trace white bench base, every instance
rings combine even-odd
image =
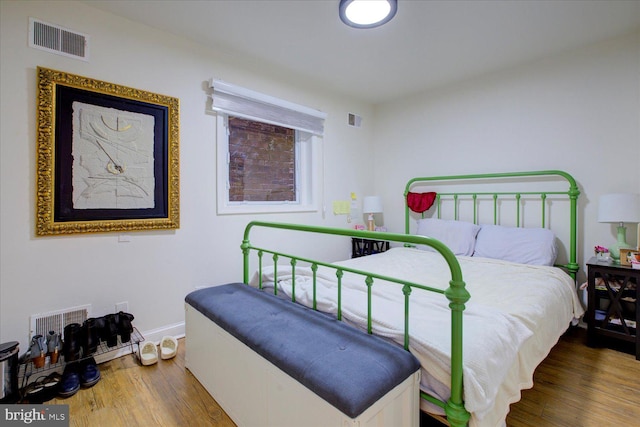
[[[419,392],[420,374],[419,370],[389,392],[355,419],[349,417],[259,355],[190,305],[185,303],[186,335],[186,366],[238,426],[243,427],[365,427],[388,426],[419,427]]]

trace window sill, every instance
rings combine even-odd
[[[311,205],[289,204],[285,203],[271,204],[261,204],[239,203],[231,205],[218,206],[217,213],[220,215],[243,214],[281,213],[315,212],[319,211],[318,210],[317,206]]]

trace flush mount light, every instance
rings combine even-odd
[[[397,0],[341,0],[339,6],[339,11],[340,19],[346,24],[355,28],[373,28],[384,24],[392,19],[396,13],[397,9]]]

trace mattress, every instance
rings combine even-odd
[[[527,265],[485,258],[458,257],[470,297],[464,312],[463,347],[463,378],[465,406],[471,414],[470,426],[503,426],[510,404],[519,400],[521,390],[532,386],[535,367],[543,360],[573,320],[579,318],[584,312],[577,296],[573,279],[559,268]],[[446,298],[441,294],[416,290],[411,293],[410,314],[410,350],[418,359],[423,367],[421,389],[442,400],[448,399],[450,383],[450,312]],[[393,248],[387,252],[335,263],[337,265],[397,278],[444,290],[448,287],[450,273],[446,263],[439,254],[412,248]],[[404,339],[404,296],[399,285],[376,279],[372,288],[372,326],[374,334],[402,343]],[[342,315],[344,320],[365,329],[367,324],[367,289],[361,276],[345,273],[342,279]],[[317,273],[317,306],[320,311],[336,314],[337,283],[335,270],[320,266]],[[295,271],[296,282],[295,293],[297,302],[310,306],[313,300],[312,273],[308,267],[297,267]],[[286,294],[291,295],[291,266],[278,265],[278,288]],[[262,273],[263,284],[274,280],[273,268],[265,268]],[[441,409],[423,401],[423,409],[429,412],[442,413]],[[250,284],[259,283],[256,274]]]

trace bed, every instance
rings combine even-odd
[[[332,316],[340,321],[403,347],[420,361],[420,410],[445,418],[450,425],[493,426],[504,425],[510,404],[519,400],[521,390],[532,386],[533,372],[569,326],[583,315],[583,310],[576,292],[575,277],[578,267],[576,260],[577,200],[579,193],[575,180],[562,170],[414,178],[407,183],[404,191],[405,233],[386,233],[279,223],[253,222],[247,225],[242,245],[244,261],[243,283]],[[257,246],[251,239],[253,229],[273,229],[282,231],[282,239],[298,238],[311,239],[314,234],[390,241],[393,248],[383,253],[335,262],[325,262],[279,251],[276,242]],[[187,342],[189,346],[189,321],[187,317]]]

